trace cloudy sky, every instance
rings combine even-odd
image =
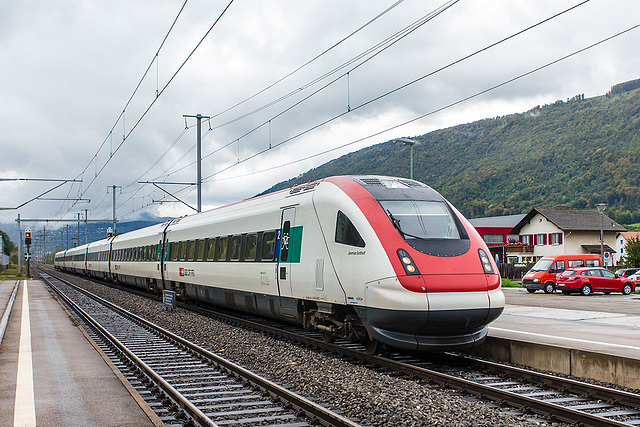
[[[479,119],[514,113],[581,94],[590,97],[605,94],[613,84],[640,78],[639,29],[635,29],[536,72],[444,110],[438,110],[576,52],[640,24],[640,3],[636,0],[601,0],[581,1],[439,0],[296,1],[142,0],[132,1],[28,0],[0,5],[0,180],[0,222],[13,222],[19,212],[22,218],[75,218],[87,208],[90,219],[112,217],[110,186],[116,185],[118,218],[131,221],[146,211],[160,216],[177,216],[194,212],[182,203],[168,203],[169,197],[155,186],[138,181],[189,183],[196,180],[196,120],[182,116],[200,114],[212,118],[202,122],[203,205],[205,209],[241,200],[348,152],[399,137],[412,136]],[[163,185],[189,205],[196,207],[195,186]],[[471,57],[463,58],[573,7],[577,7]],[[79,180],[83,182],[4,181],[8,178]],[[59,185],[41,198],[74,200],[35,200],[16,210],[3,209],[17,207]]]

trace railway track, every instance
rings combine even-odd
[[[509,405],[554,420],[588,426],[640,426],[640,395],[552,375],[454,354],[444,354],[437,357],[396,351],[388,351],[378,356],[367,355],[364,346],[346,341],[326,342],[321,334],[305,331],[290,325],[285,325],[260,318],[226,313],[198,308],[199,313],[236,325],[260,331],[351,359],[358,360],[391,372],[399,372],[416,379],[424,380],[468,393],[485,401],[490,400],[502,405]]]
[[[309,426],[314,425],[339,426],[357,426],[358,424],[218,356],[102,299],[40,270],[39,275],[74,315],[77,320],[114,363],[165,424],[190,426],[265,425]]]

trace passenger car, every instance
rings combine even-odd
[[[620,292],[625,295],[628,295],[635,290],[635,283],[624,277],[619,277],[605,268],[595,267],[589,268],[581,268],[567,269],[556,277],[556,286],[563,294],[568,295],[574,292],[578,292],[585,296],[589,295],[593,292],[603,292],[606,294],[613,292]]]
[[[567,269],[583,267],[600,267],[600,260],[599,255],[593,254],[571,254],[567,255],[551,255],[542,257],[524,276],[522,282],[522,287],[526,288],[529,293],[534,293],[538,290],[542,290],[548,294],[555,292],[556,289],[555,282],[557,275]]]
[[[638,268],[625,268],[621,269],[618,269],[613,273],[620,277],[625,277],[627,278],[632,275],[636,274],[640,269]]]
[[[637,272],[633,274],[628,276],[627,278],[631,281],[637,284],[640,284],[640,270],[637,271]]]

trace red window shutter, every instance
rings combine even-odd
[[[563,242],[563,235],[562,233],[558,233],[558,238],[559,244],[562,244]]]
[[[552,233],[549,233],[546,238],[547,238],[547,240],[548,244],[552,244],[553,242],[553,237]]]
[[[518,238],[519,238],[519,242],[522,243],[523,243],[523,235],[519,235]]]
[[[547,245],[549,241],[546,234],[543,235],[544,243],[542,244]]]
[[[533,244],[533,245],[537,245],[538,244],[537,241],[537,235],[535,234],[531,236],[534,238],[532,238]]]

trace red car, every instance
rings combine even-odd
[[[585,268],[578,268],[568,269],[556,276],[556,288],[566,295],[574,292],[578,292],[585,296],[589,295],[593,292],[603,292],[606,294],[613,292],[620,292],[625,295],[628,295],[635,290],[635,284],[627,278],[618,276],[606,269],[601,267],[587,267]]]

